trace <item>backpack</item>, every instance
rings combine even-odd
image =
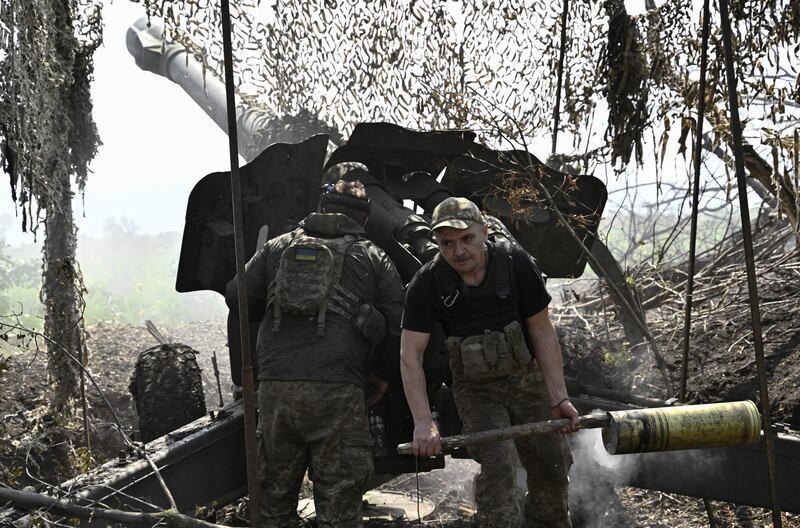
[[[325,336],[326,315],[329,310],[350,320],[360,300],[356,296],[342,287],[340,283],[344,259],[348,249],[358,238],[352,234],[334,238],[320,238],[308,234],[300,227],[293,232],[291,241],[281,254],[275,278],[268,289],[268,305],[272,303],[274,312],[273,332],[279,331],[283,311],[311,316],[316,315],[318,336]]]

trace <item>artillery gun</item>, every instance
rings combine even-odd
[[[286,232],[316,207],[323,171],[341,162],[358,163],[366,169],[360,176],[374,202],[366,228],[368,237],[388,253],[405,281],[436,252],[429,240],[429,215],[437,204],[449,196],[468,196],[494,215],[494,235],[512,239],[536,257],[543,274],[552,278],[581,276],[587,264],[586,252],[554,215],[555,207],[567,216],[582,218],[574,232],[592,252],[600,245],[595,236],[607,195],[603,183],[589,175],[567,175],[549,168],[527,151],[495,151],[475,142],[475,134],[469,130],[416,132],[388,123],[364,123],[357,125],[346,142],[322,123],[307,119],[301,128],[286,126],[302,118],[285,119],[239,105],[237,113],[243,156],[250,162],[241,168],[245,249],[248,259],[263,241],[266,226],[271,237]],[[180,510],[190,512],[198,505],[224,504],[246,494],[243,411],[239,400],[147,444],[145,448],[171,490]],[[635,454],[626,474],[609,477],[613,483],[770,508],[771,504],[762,437],[757,446]],[[232,213],[228,172],[217,172],[200,179],[189,196],[176,287],[181,292],[212,290],[224,295],[225,285],[235,274]],[[160,28],[141,19],[128,30],[127,45],[141,68],[164,76],[181,85],[221,128],[226,129],[223,83],[207,74],[181,47],[162,42]],[[115,508],[167,507],[166,499],[147,461],[124,453],[118,458],[64,485],[84,498]],[[398,474],[444,467],[444,457],[417,460],[394,452],[394,446],[410,440],[413,424],[398,380],[394,379],[380,406],[372,412],[376,483]],[[460,425],[448,386],[448,368],[440,342],[434,337],[424,359],[431,397],[443,436],[460,433]],[[791,480],[800,472],[800,439],[777,433],[778,505],[781,510],[800,513],[800,496]],[[568,378],[569,393],[580,412],[664,406],[668,403],[597,388],[588,388]],[[525,184],[545,189],[553,201],[528,201],[512,205],[500,188]],[[241,365],[237,321],[229,315],[229,341],[234,382]],[[519,222],[514,209],[525,208],[525,222]],[[540,183],[528,181],[536,173]],[[468,456],[456,449],[452,456]]]

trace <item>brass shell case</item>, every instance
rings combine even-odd
[[[759,439],[761,418],[756,405],[750,401],[731,402],[609,412],[612,423],[601,431],[605,447],[609,454],[621,454],[755,444]]]

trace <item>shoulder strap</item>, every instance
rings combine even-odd
[[[334,305],[330,302],[335,295],[336,288],[341,282],[341,278],[344,261],[351,246],[357,239],[355,235],[348,235],[334,239],[330,239],[326,241],[329,248],[333,247],[336,251],[333,269],[331,271],[331,289],[319,308],[317,315],[317,336],[325,336],[327,310]]]
[[[346,240],[342,252],[342,261],[337,274],[337,279],[333,282],[330,297],[331,303],[328,304],[328,309],[344,317],[351,317],[354,313],[360,301],[359,297],[350,291],[344,288],[341,282],[342,270],[344,263],[351,246],[361,238],[363,238],[355,235],[345,235]]]
[[[507,299],[512,291],[511,277],[512,269],[512,261],[508,244],[501,242],[495,243],[494,259],[495,283],[496,293],[499,298],[503,300]]]

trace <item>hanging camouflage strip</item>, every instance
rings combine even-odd
[[[90,84],[93,73],[93,54],[102,41],[101,4],[86,0],[0,0],[0,163],[10,178],[13,199],[21,211],[22,229],[36,231],[42,222],[45,227],[43,254],[41,301],[44,309],[44,330],[48,358],[47,371],[54,390],[49,403],[54,416],[59,419],[69,415],[80,390],[81,364],[86,362],[87,354],[83,317],[85,287],[76,258],[76,231],[72,212],[73,181],[82,193],[90,164],[100,143],[92,115]]]
[[[92,104],[89,87],[93,74],[93,54],[102,41],[102,3],[90,0],[0,0],[0,161],[5,172],[10,176],[13,198],[22,207],[23,229],[35,229],[43,218],[42,209],[61,202],[61,189],[51,181],[50,175],[63,172],[74,176],[79,191],[85,186],[89,163],[95,155],[100,142],[92,116]]]
[[[232,5],[236,75],[239,93],[248,103],[277,116],[313,115],[346,137],[357,121],[387,121],[414,128],[474,128],[482,139],[519,143],[551,134],[559,41],[560,2],[505,0],[456,3],[443,0],[357,1],[316,0],[307,2],[242,0]],[[660,137],[666,142],[670,126],[691,115],[696,102],[697,66],[699,62],[699,13],[694,1],[648,2],[649,11],[636,16],[625,15],[622,0],[603,2],[570,2],[564,75],[563,127],[571,136],[587,173],[598,163],[618,162],[621,171],[631,158],[641,165],[643,138]],[[740,53],[739,86],[747,102],[764,101],[778,123],[795,118],[792,112],[799,100],[796,42],[800,18],[797,0],[735,0],[733,9],[740,21],[734,29]],[[221,71],[220,25],[215,3],[204,0],[143,0],[150,15],[165,21],[168,39],[182,43],[218,75]],[[590,126],[596,112],[609,115],[609,130]],[[713,101],[720,101],[725,86],[712,80]],[[791,133],[775,128],[787,142]],[[785,160],[790,153],[782,146],[779,151]]]
[[[647,106],[649,89],[646,58],[643,52],[641,38],[638,29],[626,12],[623,0],[607,0],[605,3],[609,21],[608,39],[605,56],[605,74],[608,82],[606,91],[609,110],[607,140],[611,147],[612,162],[619,158],[626,165],[633,154],[640,165],[643,157],[643,132],[647,125],[649,114]]]

